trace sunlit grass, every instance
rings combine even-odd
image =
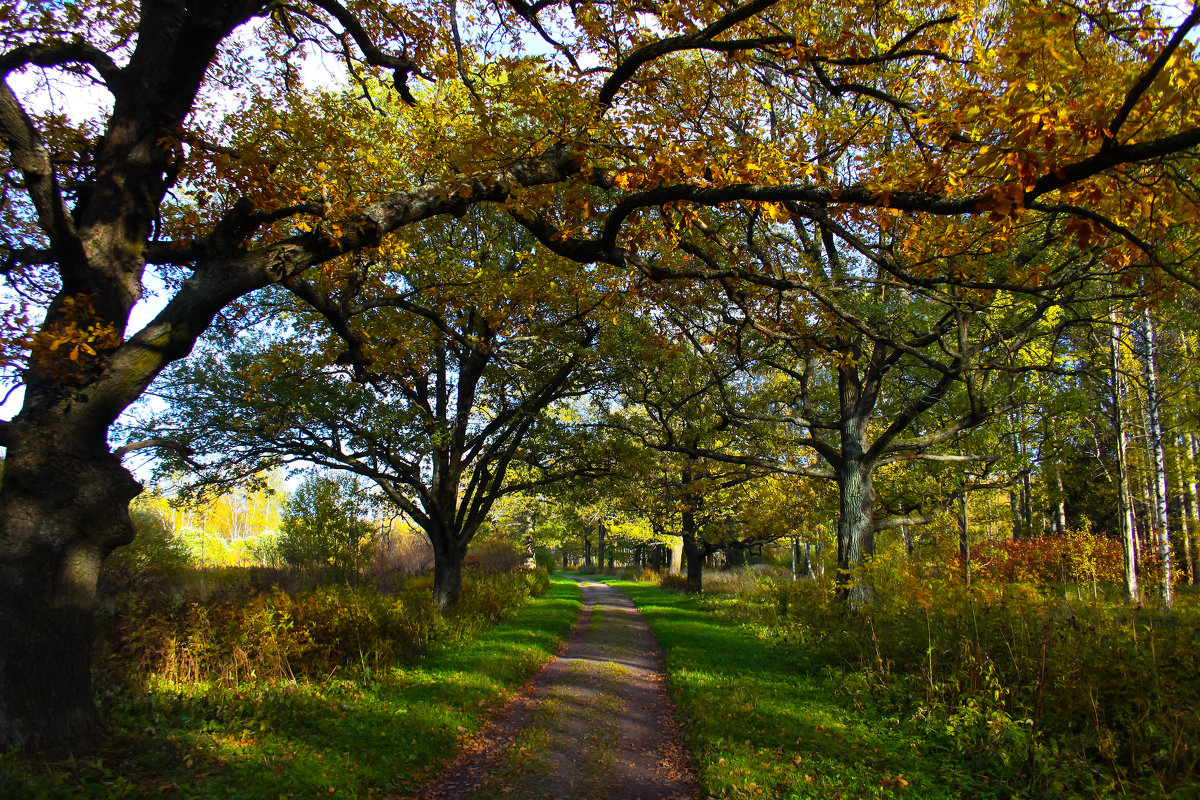
[[[581,606],[577,584],[559,578],[545,596],[529,601],[510,619],[467,641],[450,642],[411,665],[371,671],[337,672],[323,681],[263,684],[248,683],[233,689],[199,685],[151,684],[141,697],[108,697],[103,704],[111,729],[103,744],[87,754],[48,763],[16,754],[0,756],[0,798],[115,798],[159,796],[256,800],[322,796],[373,798],[407,794],[430,777],[459,750],[463,738],[479,728],[485,715],[498,706],[552,655],[568,633]]]
[[[670,691],[688,731],[702,786],[710,796],[721,798],[848,798],[871,797],[922,798],[1011,797],[1012,788],[967,775],[947,754],[942,743],[900,729],[897,720],[853,709],[835,662],[760,636],[752,624],[732,621],[706,599],[670,593],[645,584],[612,581],[631,596],[650,623],[665,654]]]
[[[821,584],[768,580],[737,594],[679,595],[644,584],[612,581],[632,595],[664,646],[672,693],[689,733],[706,793],[717,798],[992,797],[1019,798],[1200,797],[1200,755],[1196,748],[1200,616],[1184,590],[1173,614],[1094,599],[1064,600],[1058,587],[975,591],[949,585],[929,596],[917,582],[884,598],[868,613],[847,617]]]

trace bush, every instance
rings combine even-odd
[[[1077,584],[1117,583],[1123,582],[1123,555],[1121,545],[1117,540],[1098,536],[1086,531],[1075,531],[1064,537],[1039,537],[1013,541],[1008,539],[985,541],[972,548],[972,568],[974,580],[1009,583],[1021,582],[1043,585],[1072,583]]]
[[[683,593],[689,592],[686,575],[677,573],[667,572],[663,572],[658,575],[658,579],[660,587],[668,591]]]
[[[99,682],[111,686],[137,686],[152,677],[175,684],[207,683],[233,687],[252,681],[322,680],[342,670],[375,670],[422,655],[439,642],[473,633],[508,615],[532,595],[543,594],[549,587],[549,577],[543,570],[529,570],[502,575],[471,573],[465,578],[461,604],[446,618],[434,606],[429,578],[410,579],[396,596],[386,596],[373,589],[333,585],[294,595],[279,589],[206,603],[176,603],[162,596],[123,597],[100,642],[96,660]]]
[[[502,574],[477,572],[471,575],[469,580],[465,580],[458,606],[454,609],[453,618],[458,625],[457,634],[464,636],[478,630],[481,626],[502,619],[531,596],[539,596],[548,591],[550,584],[548,572],[540,569],[514,571]]]
[[[525,567],[527,559],[526,553],[520,550],[511,543],[498,540],[476,541],[466,555],[464,563],[467,567],[489,573],[498,574],[511,572]]]
[[[962,584],[955,569],[939,570],[918,562],[877,560],[865,569],[877,593],[874,607],[849,615],[837,600],[832,579],[795,581],[768,579],[756,590],[710,607],[740,623],[751,617],[772,640],[797,646],[805,659],[819,659],[839,674],[841,702],[877,710],[912,734],[949,750],[965,770],[1005,785],[1029,786],[1031,796],[1093,796],[1093,780],[1120,788],[1112,794],[1165,794],[1194,786],[1194,743],[1200,740],[1200,683],[1195,677],[1200,658],[1200,611],[1183,601],[1175,614],[1095,600],[1067,602],[1057,590],[1043,594],[1030,584]]]
[[[353,478],[345,475],[331,476],[309,477],[302,483],[283,509],[281,534],[275,545],[282,560],[292,567],[325,574],[338,579],[356,578],[366,565],[370,556],[370,547],[375,531],[374,526],[364,518],[369,511],[369,503]]]
[[[178,578],[191,566],[191,557],[187,543],[173,534],[170,521],[157,509],[146,503],[136,503],[129,509],[136,531],[134,541],[130,544],[116,549],[105,561],[101,575],[102,585],[111,591],[128,591],[137,586],[144,587],[149,584],[162,584]]]

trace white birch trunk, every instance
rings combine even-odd
[[[1167,500],[1167,482],[1162,432],[1161,414],[1156,359],[1157,342],[1154,321],[1148,309],[1143,312],[1146,347],[1145,362],[1147,385],[1147,402],[1150,454],[1153,467],[1153,482],[1155,486],[1155,506],[1152,518],[1153,531],[1152,537],[1157,543],[1162,573],[1161,591],[1164,603],[1168,609],[1173,606],[1173,569],[1170,539]]]

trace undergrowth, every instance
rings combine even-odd
[[[956,580],[895,569],[874,576],[878,600],[872,607],[850,615],[837,603],[830,580],[798,581],[765,575],[734,593],[681,597],[648,587],[633,588],[667,650],[670,678],[687,715],[691,716],[707,786],[718,797],[902,796],[907,797],[1200,797],[1200,615],[1195,596],[1182,595],[1175,612],[1108,602],[1089,586],[1083,601],[1035,586],[996,583],[968,588]],[[770,750],[743,759],[741,739],[751,745],[769,738]],[[811,720],[839,733],[824,742]],[[738,652],[746,654],[744,673],[729,666]],[[753,735],[742,721],[758,714]],[[823,774],[809,770],[815,754]]]
[[[1011,785],[1019,795],[1101,797],[1113,794],[1196,797],[1200,792],[1200,608],[1194,596],[1183,593],[1174,611],[1102,600],[1101,592],[1069,592],[1060,586],[996,583],[967,586],[953,578],[893,567],[875,578],[879,601],[858,615],[846,615],[835,601],[830,583],[767,582],[763,620],[778,637],[828,654],[843,677],[839,693],[848,703],[900,718],[906,728],[934,738],[969,775],[985,775]]]
[[[420,582],[393,598],[362,589],[328,588],[297,596],[275,591],[206,605],[140,600],[108,621],[100,668],[101,710],[109,728],[103,739],[71,756],[51,760],[15,751],[0,755],[0,797],[25,799],[154,797],[263,799],[323,796],[374,798],[408,794],[427,779],[480,727],[482,719],[549,658],[568,633],[580,606],[576,584],[541,574],[468,575],[460,607],[445,619],[434,613]]]

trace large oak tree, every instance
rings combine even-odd
[[[596,382],[592,348],[599,328],[594,316],[605,307],[607,281],[595,270],[531,256],[511,222],[505,230],[484,224],[475,210],[461,224],[434,220],[374,256],[343,265],[351,273],[317,274],[285,282],[291,301],[279,301],[273,325],[262,325],[231,343],[211,341],[196,357],[168,372],[155,391],[171,408],[155,415],[146,432],[151,439],[167,438],[191,454],[167,459],[169,471],[195,470],[200,485],[227,486],[282,465],[299,462],[354,474],[374,485],[380,498],[410,519],[429,538],[434,554],[434,599],[441,608],[457,603],[467,548],[494,505],[503,496],[539,489],[583,470],[573,445],[582,434],[569,413],[569,403]],[[546,281],[564,280],[571,270],[588,274],[554,291],[543,291]],[[385,252],[400,259],[404,262],[378,263]]]

